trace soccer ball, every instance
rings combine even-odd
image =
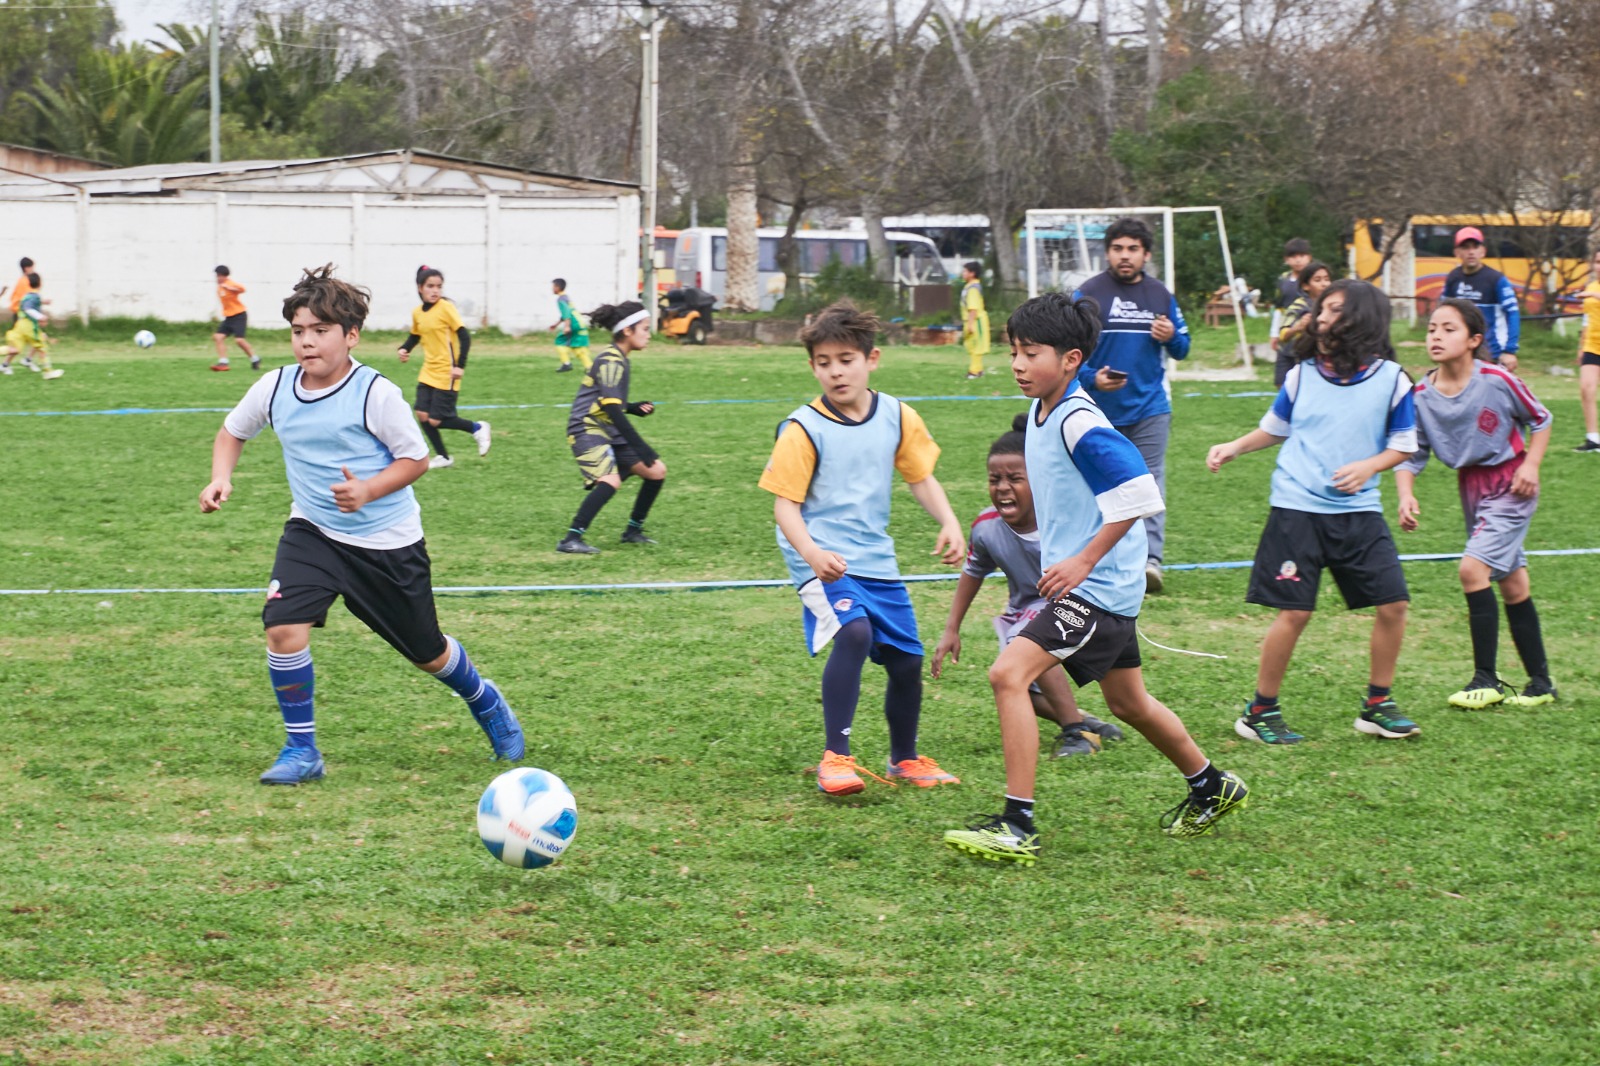
[[[134,337],[134,343],[141,348],[151,348],[156,342],[156,337],[154,333],[149,330],[139,330]]]
[[[560,778],[544,770],[526,767],[502,773],[488,786],[478,804],[478,829],[483,844],[496,858],[513,867],[531,869],[547,866],[562,854],[571,842],[577,826],[577,812],[573,795]]]

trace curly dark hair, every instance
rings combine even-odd
[[[347,333],[361,328],[369,311],[370,293],[367,289],[344,280],[334,277],[334,265],[329,263],[319,268],[306,268],[283,305],[283,318],[292,324],[296,311],[306,308],[319,322],[336,323]]]
[[[1014,416],[1010,430],[999,437],[993,442],[988,452],[989,457],[1000,455],[1012,455],[1023,456],[1025,452],[1025,437],[1028,414],[1023,411]]]
[[[1373,358],[1394,360],[1396,356],[1390,337],[1391,308],[1389,298],[1370,283],[1357,279],[1346,278],[1334,281],[1318,300],[1313,310],[1312,324],[1297,342],[1296,353],[1301,359],[1320,355],[1340,377],[1351,375],[1362,365]],[[1324,332],[1317,319],[1326,301],[1342,295],[1343,306],[1338,319]]]

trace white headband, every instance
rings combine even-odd
[[[622,332],[638,322],[646,320],[650,317],[650,313],[646,309],[641,309],[626,317],[612,327],[613,334]]]

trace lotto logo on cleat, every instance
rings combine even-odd
[[[1282,563],[1276,580],[1283,581],[1292,581],[1296,582],[1300,581],[1297,564],[1291,560],[1287,560]]]

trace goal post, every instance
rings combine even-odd
[[[1225,276],[1221,280],[1233,310],[1238,337],[1238,353],[1247,371],[1253,367],[1252,351],[1246,337],[1243,312],[1233,280],[1234,273],[1224,216],[1220,205],[1180,207],[1164,206],[1105,208],[1031,209],[1025,212],[1024,253],[1029,297],[1036,296],[1042,291],[1072,291],[1088,278],[1104,269],[1104,229],[1118,218],[1131,217],[1143,219],[1157,235],[1153,267],[1170,291],[1176,293],[1174,216],[1210,213],[1215,221]]]

